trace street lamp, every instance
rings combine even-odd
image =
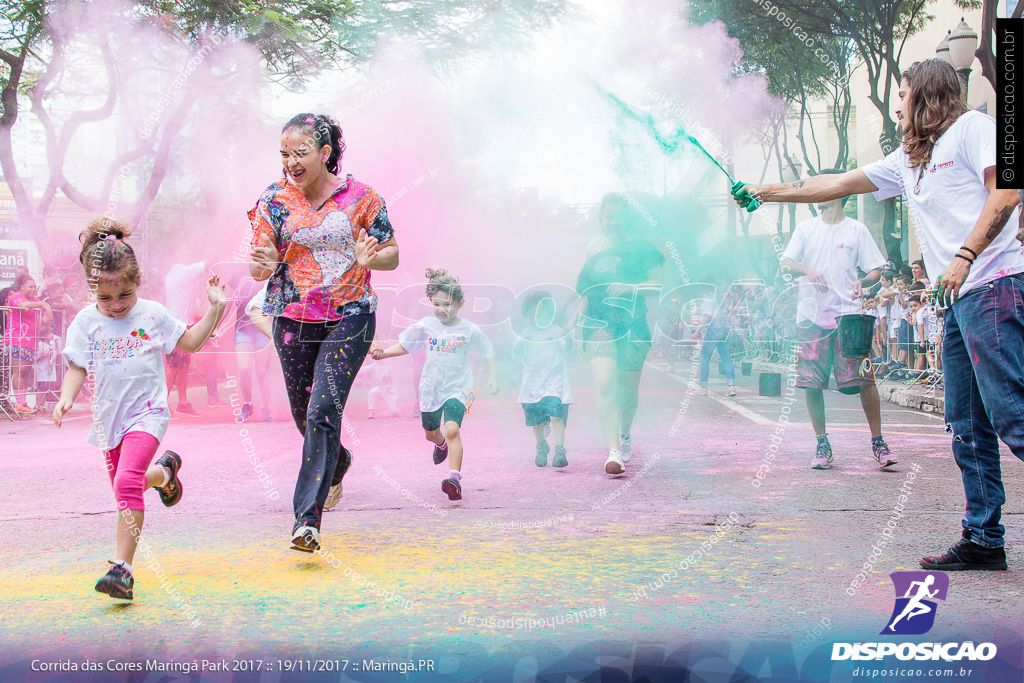
[[[948,36],[949,53],[952,64],[957,71],[961,84],[961,100],[967,106],[968,83],[971,71],[970,67],[974,60],[978,48],[979,40],[977,32],[970,28],[962,18],[961,22]]]
[[[949,35],[953,32],[948,30],[947,34],[936,48],[935,53],[936,58],[940,59],[952,65],[952,59],[950,55],[949,40]]]

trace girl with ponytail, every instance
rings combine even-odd
[[[142,275],[134,251],[126,240],[132,231],[125,223],[107,218],[95,219],[81,234],[82,248],[80,256],[94,304],[85,307],[69,325],[63,355],[69,365],[53,415],[54,424],[59,428],[87,379],[94,382],[92,402],[93,423],[86,441],[102,449],[118,506],[116,558],[107,574],[96,583],[95,590],[120,599],[132,600],[134,580],[131,566],[144,520],[143,492],[149,488],[157,488],[163,505],[170,507],[180,500],[183,489],[178,475],[182,462],[180,456],[169,450],[153,463],[155,453],[170,421],[162,354],[178,349],[194,353],[204,345],[223,315],[226,297],[216,275],[206,285],[210,307],[203,319],[189,329],[160,303],[137,297]]]

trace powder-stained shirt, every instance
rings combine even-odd
[[[985,169],[996,166],[997,148],[996,120],[982,112],[970,111],[960,116],[939,138],[933,147],[929,164],[924,168],[913,168],[902,145],[883,159],[862,167],[864,174],[879,189],[872,194],[879,201],[904,193],[921,240],[921,251],[927,273],[936,276],[944,271],[974,229],[989,195],[985,183]],[[1024,257],[1021,253],[1021,243],[1016,239],[1020,210],[1018,206],[1013,210],[1004,227],[977,258],[960,290],[961,297],[972,290],[1000,278],[1024,272]]]
[[[174,317],[166,307],[154,301],[141,298],[123,318],[105,317],[94,304],[83,309],[69,325],[63,356],[70,362],[87,371],[94,384],[92,406],[94,421],[86,441],[105,450],[114,449],[128,432],[142,431],[162,440],[170,419],[164,370],[161,353],[171,353],[186,329],[185,323]]]
[[[556,397],[564,404],[572,404],[573,398],[567,364],[568,353],[570,342],[562,328],[554,324],[542,329],[531,325],[519,333],[520,340],[516,343],[515,354],[523,360],[522,380],[518,403],[523,404],[534,404],[549,396]]]
[[[399,344],[410,353],[424,349],[426,354],[420,382],[420,411],[431,412],[440,408],[448,399],[457,399],[465,405],[473,385],[473,375],[468,358],[469,350],[491,359],[495,353],[490,341],[476,324],[460,318],[454,324],[446,325],[433,316],[427,316],[399,334]]]
[[[32,308],[20,308],[25,303],[39,301],[35,299],[31,299],[19,292],[14,292],[9,298],[7,304],[12,310],[8,311],[9,316],[5,330],[5,342],[10,345],[36,350],[38,341],[38,331],[40,319],[40,309]]]
[[[268,315],[307,321],[335,321],[350,315],[375,311],[378,300],[370,285],[370,271],[356,263],[355,244],[362,229],[383,244],[394,236],[383,199],[370,187],[349,177],[319,208],[314,208],[296,187],[283,178],[266,189],[255,207],[248,213],[253,230],[252,247],[260,246],[264,237],[269,238],[279,252],[279,263],[268,282],[264,312]]]

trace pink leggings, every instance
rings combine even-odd
[[[146,489],[146,472],[154,458],[159,442],[153,435],[145,432],[127,432],[118,446],[104,453],[114,492],[120,510],[127,509],[144,511],[143,493]]]

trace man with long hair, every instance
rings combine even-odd
[[[960,100],[960,85],[954,68],[939,59],[913,63],[903,74],[896,114],[904,130],[902,145],[882,160],[839,175],[822,175],[792,183],[745,187],[735,193],[737,202],[745,207],[753,197],[762,201],[819,203],[870,191],[878,200],[904,194],[921,239],[922,253],[928,272],[936,275],[932,290],[940,304],[948,305],[942,351],[945,374],[946,421],[953,432],[953,457],[961,471],[967,503],[961,539],[942,555],[921,559],[921,566],[931,570],[1006,569],[1001,508],[1005,498],[1000,469],[999,439],[1019,458],[1024,460],[1024,261],[1016,235],[1019,198],[1017,190],[999,190],[996,185],[996,131],[994,119],[980,112],[966,110]]]

